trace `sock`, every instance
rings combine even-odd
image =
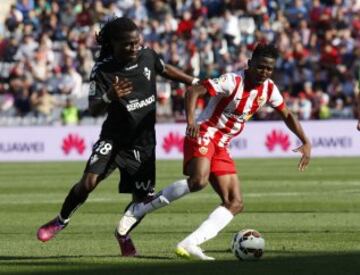
[[[166,187],[158,193],[156,197],[148,203],[144,203],[141,208],[141,213],[146,214],[158,209],[167,205],[173,201],[178,199],[191,192],[190,191],[188,185],[187,180],[183,179],[178,181],[177,181]]]
[[[66,219],[63,218],[59,212],[58,217],[58,219],[61,224],[64,225],[68,224],[70,220],[70,218]]]
[[[76,185],[74,185],[72,189],[71,189],[64,202],[61,210],[59,215],[58,215],[60,222],[65,223],[69,222],[69,220],[71,216],[86,200],[88,196],[89,195],[83,196],[79,196],[75,191]]]
[[[182,241],[177,245],[181,246],[194,245],[199,245],[215,237],[223,228],[230,223],[234,216],[228,209],[222,206],[218,206],[209,216],[194,232],[189,235]]]

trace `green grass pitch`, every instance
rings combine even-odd
[[[188,261],[176,258],[174,251],[175,244],[197,227],[219,203],[219,199],[209,185],[206,189],[175,202],[170,206],[148,215],[132,234],[141,256],[137,258],[121,258],[113,233],[121,212],[130,199],[130,195],[118,195],[117,190],[117,171],[99,186],[73,217],[70,225],[53,240],[46,243],[38,242],[35,235],[38,227],[56,215],[70,187],[80,176],[84,166],[84,162],[60,163],[0,163],[0,274],[144,274],[172,275],[203,274],[277,274],[360,274],[360,158],[323,158],[313,159],[310,168],[304,173],[299,173],[296,168],[298,159],[248,159],[236,160],[245,203],[245,212],[239,215],[215,238],[202,246],[206,253],[216,258],[215,262]],[[265,257],[255,262],[244,262],[236,260],[229,250],[230,241],[235,232],[247,228],[255,228],[262,233],[266,241]],[[157,161],[157,190],[182,177],[180,161]]]

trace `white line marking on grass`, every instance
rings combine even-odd
[[[348,196],[350,194],[355,195],[360,195],[359,189],[354,189],[334,190],[325,191],[321,190],[315,192],[309,189],[309,192],[273,192],[269,191],[263,192],[246,192],[242,195],[246,198],[255,198],[264,197],[268,198],[277,197],[322,197],[331,198],[335,198],[340,195],[344,195]],[[65,196],[46,194],[0,194],[0,205],[13,205],[36,204],[59,204],[63,203]],[[88,199],[87,203],[105,203],[103,202],[120,203],[129,202],[131,199],[130,195],[104,196],[96,196],[95,193],[93,197]],[[199,192],[184,197],[185,200],[196,200],[200,201],[208,199],[217,199],[218,197],[215,192]]]

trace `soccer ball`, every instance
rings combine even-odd
[[[238,259],[243,260],[255,260],[260,258],[263,254],[265,246],[265,240],[261,236],[259,232],[253,229],[245,229],[235,234],[231,243],[231,249],[234,254]]]

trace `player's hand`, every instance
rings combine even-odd
[[[360,121],[359,119],[357,126],[357,130],[360,131]]]
[[[199,136],[199,126],[195,124],[188,124],[186,130],[186,136],[187,136],[191,138],[195,138]]]
[[[305,170],[308,165],[310,161],[311,151],[311,145],[310,143],[306,143],[301,146],[293,150],[295,152],[300,152],[302,155],[298,165],[298,170],[302,172]]]
[[[116,99],[118,99],[128,95],[132,92],[133,88],[132,84],[128,79],[124,78],[120,78],[117,76],[115,76],[115,77],[112,84],[111,94],[110,97],[112,97]]]

